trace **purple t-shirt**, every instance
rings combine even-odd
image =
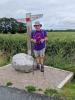
[[[32,30],[31,37],[31,38],[35,39],[37,43],[34,43],[33,45],[33,49],[36,50],[40,50],[46,47],[46,43],[45,40],[42,44],[41,41],[41,39],[43,39],[47,36],[47,32],[45,30],[35,31],[37,30],[33,31]]]

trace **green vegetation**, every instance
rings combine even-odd
[[[66,100],[75,100],[75,81],[73,81],[65,85],[62,89],[57,91],[53,89],[46,89],[44,92],[45,95],[48,96],[53,96],[63,98]]]
[[[45,64],[48,65],[63,69],[67,70],[71,70],[71,71],[75,72],[75,32],[49,32],[48,35],[49,39],[47,43],[46,58],[44,58],[48,60],[45,60]]]
[[[75,80],[73,80],[73,81],[67,84],[59,91],[59,95],[60,95],[65,98],[67,99],[65,100],[75,100]]]
[[[21,22],[18,22],[16,19],[12,18],[7,18],[3,17],[5,18],[0,18],[0,33],[1,33],[5,34],[3,33],[7,34],[10,33],[15,34],[16,32],[21,33],[25,33],[26,31],[26,24]]]
[[[65,41],[63,40],[68,41],[70,41],[68,40],[75,41],[75,32],[50,32],[48,33],[49,41],[52,41],[56,40]]]
[[[38,91],[44,91],[40,88],[38,89],[36,90]]]
[[[8,64],[9,63],[8,58],[8,57],[3,54],[4,53],[0,52],[0,67],[1,67]]]
[[[32,93],[36,91],[36,87],[34,86],[26,86],[25,88],[27,92],[28,92]]]
[[[63,98],[66,100],[75,100],[75,81],[72,81],[72,82],[65,85],[62,89],[57,91],[53,89],[46,89],[44,92],[45,95],[47,96],[51,96]]]
[[[73,83],[70,83],[66,84],[62,90],[63,91],[69,90],[68,91],[70,92],[68,93],[66,95],[64,91],[64,95],[65,95],[69,96],[67,95],[72,96],[70,95],[75,96],[75,80],[73,81],[71,82]],[[70,91],[70,90],[71,90],[72,91]]]
[[[6,54],[11,56],[12,58],[12,54],[13,55],[20,52],[26,52],[27,47],[25,46],[27,45],[26,42],[26,37],[24,33],[23,35],[17,34],[13,34],[15,35],[10,34],[8,35],[4,34],[0,34],[0,48],[1,52],[5,53]]]
[[[26,52],[27,51],[26,48],[27,50],[26,43],[26,38],[25,34],[19,35],[21,34],[13,34],[15,35],[11,34],[0,34],[0,66],[2,66],[8,64],[11,60],[12,56],[16,54],[17,53],[22,52]]]
[[[6,83],[6,86],[12,86],[13,84],[13,83],[9,81],[9,82]]]
[[[44,92],[45,95],[48,96],[52,96],[53,97],[57,95],[59,93],[54,89],[46,89]]]

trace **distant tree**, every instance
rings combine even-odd
[[[20,22],[18,28],[18,33],[25,33],[26,31],[26,24]]]
[[[26,24],[18,22],[17,21],[16,19],[12,18],[1,18],[0,21],[0,32],[6,33],[11,32],[13,34],[17,33],[15,32],[21,32],[19,33],[23,32],[26,32]]]
[[[53,32],[53,29],[51,29],[50,32]]]

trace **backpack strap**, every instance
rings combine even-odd
[[[44,37],[45,37],[45,30],[41,30]]]
[[[34,35],[36,31],[34,30],[32,30],[31,35],[32,38],[33,36]]]

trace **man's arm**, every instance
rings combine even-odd
[[[42,41],[40,42],[48,41],[48,36],[46,31],[44,31],[45,33],[44,34],[45,38],[40,40]]]
[[[43,39],[41,39],[41,42],[48,41],[48,37],[47,36]]]
[[[46,36],[45,39],[45,41],[48,41],[48,36]]]
[[[48,35],[46,34],[48,34],[45,30],[45,41],[48,41]]]

